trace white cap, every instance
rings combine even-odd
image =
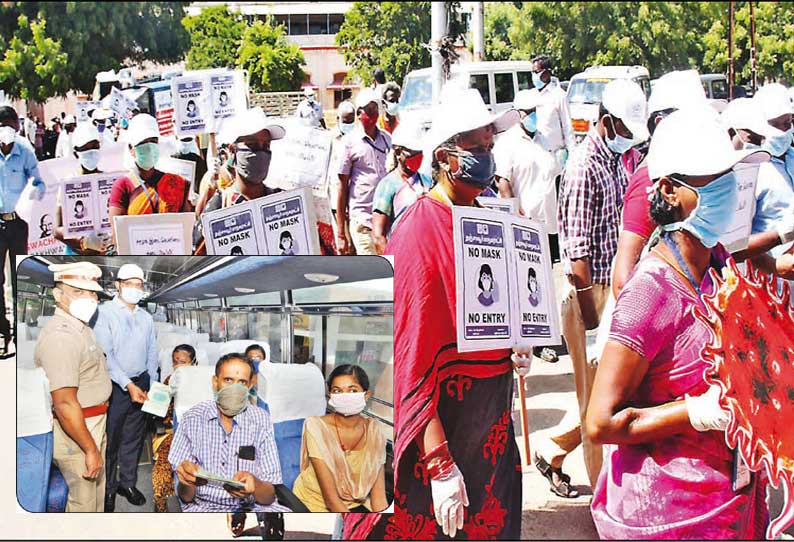
[[[540,102],[541,98],[540,91],[535,88],[530,89],[521,90],[515,95],[514,102],[514,107],[519,110],[530,110],[536,108]]]
[[[379,104],[381,100],[380,94],[374,89],[368,87],[360,90],[356,97],[355,104],[357,109],[366,107],[370,102],[374,102],[377,104]]]
[[[64,124],[76,124],[76,119],[74,115],[68,114],[70,115],[66,115],[63,121]]]
[[[773,135],[777,132],[766,120],[758,102],[750,98],[737,98],[729,103],[721,115],[721,121],[725,129],[745,129],[764,137],[769,137]]]
[[[752,99],[757,101],[764,115],[766,121],[777,118],[783,115],[792,114],[792,99],[786,88],[781,84],[777,83],[773,83],[764,86],[759,89]]]
[[[648,113],[652,113],[669,109],[681,109],[688,106],[699,106],[705,103],[707,99],[697,70],[674,71],[661,76],[654,85],[648,100]]]
[[[312,87],[308,86],[306,87],[304,87],[303,94],[308,97],[309,96],[313,96],[315,93],[314,89]]]
[[[83,261],[65,264],[52,264],[48,266],[48,269],[53,272],[53,278],[54,282],[61,282],[75,288],[97,292],[103,292],[102,288],[98,283],[98,279],[101,278],[102,272],[98,266],[92,263]]]
[[[111,110],[103,108],[98,108],[93,110],[92,111],[91,116],[92,120],[106,120],[112,117],[113,113]]]
[[[400,146],[415,151],[421,150],[423,147],[424,131],[421,124],[415,119],[409,118],[399,124],[392,134],[392,146]]]
[[[491,114],[484,102],[479,92],[475,89],[456,89],[450,91],[435,109],[431,128],[427,135],[426,141],[433,151],[453,136],[481,128],[493,124],[496,133],[503,132],[519,122],[520,118],[517,109],[510,109],[499,114]]]
[[[347,100],[340,103],[337,109],[337,117],[340,117],[345,114],[351,113],[355,114],[355,108],[351,102]]]
[[[790,87],[788,90],[788,92],[792,105],[792,112],[794,115],[794,87]]]
[[[92,141],[102,142],[97,128],[90,122],[81,122],[83,123],[78,123],[72,135],[72,143],[75,148],[84,146],[86,144]]]
[[[633,141],[638,143],[647,140],[649,136],[649,132],[647,128],[647,104],[645,94],[641,87],[635,82],[625,79],[614,79],[605,86],[602,98],[602,105],[610,114],[620,119],[631,132]]]
[[[220,143],[233,143],[241,137],[254,134],[266,129],[270,132],[272,141],[285,137],[286,132],[283,127],[270,121],[261,107],[256,107],[227,120],[224,124],[218,137]]]
[[[143,270],[139,266],[135,264],[123,264],[119,269],[117,273],[116,280],[122,281],[136,278],[145,281],[144,274]]]
[[[126,134],[125,140],[130,146],[135,147],[143,141],[152,138],[159,138],[159,128],[157,120],[151,115],[141,113],[137,115],[130,120]]]
[[[653,180],[672,174],[691,176],[714,175],[728,170],[740,162],[760,162],[769,160],[768,153],[758,150],[735,150],[726,130],[720,124],[718,115],[709,107],[705,106],[700,108],[687,108],[672,113],[658,124],[651,141],[647,159],[649,177]]]

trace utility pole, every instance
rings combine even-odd
[[[475,2],[471,20],[471,29],[473,40],[473,61],[484,61],[484,2]]]
[[[431,2],[431,64],[432,100],[433,104],[439,103],[441,90],[444,81],[442,64],[443,60],[440,50],[441,41],[447,33],[447,23],[446,2]]]
[[[757,75],[756,50],[755,29],[754,6],[754,2],[750,0],[749,5],[751,29],[751,49],[750,53],[751,57],[752,89],[753,94],[755,94],[757,86]]]
[[[729,44],[728,55],[728,63],[729,61],[728,72],[729,101],[732,101],[733,97],[734,75],[733,43],[734,13],[734,5],[733,1],[729,1],[729,29],[728,40]]]

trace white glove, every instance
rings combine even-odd
[[[87,249],[105,253],[112,243],[112,238],[107,234],[97,234],[95,233],[84,237],[83,245]]]
[[[515,352],[511,355],[511,359],[513,363],[513,367],[520,376],[526,376],[530,371],[533,355],[520,352]]]
[[[462,529],[464,522],[464,507],[470,506],[463,477],[456,464],[450,473],[439,480],[430,479],[435,518],[442,529],[443,533],[453,539],[457,531]]]
[[[711,430],[717,430],[724,431],[727,427],[730,420],[730,412],[722,409],[719,403],[720,395],[720,389],[718,385],[711,385],[708,391],[703,394],[695,396],[685,395],[685,401],[691,425],[699,432],[703,432]]]
[[[786,221],[784,222],[778,227],[777,232],[781,241],[781,245],[785,245],[793,241],[794,241],[794,214],[788,216]]]

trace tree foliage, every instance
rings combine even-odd
[[[15,38],[22,41],[15,54],[27,56],[24,62],[17,58],[12,67],[9,62],[2,74],[2,88],[13,96],[21,97],[19,89],[40,87],[35,93],[42,99],[56,95],[62,95],[71,89],[88,92],[94,88],[96,72],[119,68],[126,64],[142,62],[168,63],[180,60],[188,44],[188,35],[180,24],[187,2],[73,2],[2,2],[0,8],[0,46],[10,45]],[[46,65],[54,45],[67,61],[59,66],[58,76],[41,82],[38,75],[16,70],[14,66],[28,64],[42,58]],[[34,39],[27,21],[44,23],[39,40]]]
[[[269,20],[266,22],[258,21],[245,29],[238,55],[237,65],[249,72],[251,90],[257,92],[268,91],[272,92],[298,90],[305,76],[302,66],[305,62],[303,54],[298,46],[290,43],[287,39],[283,26],[273,26]]]
[[[240,15],[231,13],[225,5],[219,6],[209,6],[205,8],[196,16],[186,16],[182,22],[190,37],[190,48],[187,53],[186,62],[186,69],[191,70],[226,67],[231,68],[236,65],[238,54],[246,24]]]
[[[540,53],[547,53],[556,60],[558,77],[566,79],[592,65],[607,64],[644,65],[654,78],[672,70],[694,68],[704,73],[727,73],[728,2],[542,2],[504,3],[488,2],[486,6],[486,58],[493,60],[526,60]],[[794,78],[794,4],[788,2],[756,2],[756,30],[759,74],[770,78]],[[749,50],[749,2],[736,2],[735,29],[735,64],[739,82],[748,80],[750,73]]]

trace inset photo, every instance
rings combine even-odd
[[[149,257],[30,256],[17,268],[17,500],[28,512],[224,512],[234,535],[246,531],[246,513],[257,513],[254,529],[263,522],[283,531],[283,519],[276,512],[376,512],[385,510],[393,498],[393,269],[388,260],[380,257],[171,256]]]

